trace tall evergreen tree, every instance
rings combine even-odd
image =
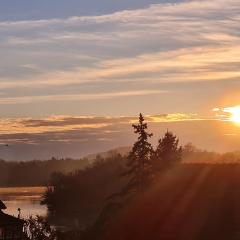
[[[172,166],[173,164],[178,162],[181,160],[182,156],[182,147],[179,147],[179,141],[177,137],[178,136],[172,135],[174,134],[168,131],[167,131],[163,137],[159,141],[156,151],[155,150],[154,165],[155,169],[158,170],[168,167]]]
[[[128,170],[126,174],[130,176],[130,180],[125,189],[125,191],[129,192],[136,192],[143,191],[145,187],[149,184],[153,176],[152,171],[152,162],[153,146],[147,141],[154,135],[147,132],[148,127],[146,123],[142,114],[140,114],[138,124],[134,124],[132,125],[134,129],[134,133],[139,134],[138,139],[135,143],[128,157],[128,162],[127,164]]]

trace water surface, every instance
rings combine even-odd
[[[45,189],[44,187],[16,187],[12,188],[0,188],[0,199],[4,202],[7,207],[7,208],[4,212],[14,216],[18,216],[18,208],[22,209],[21,210],[21,217],[23,218],[27,218],[32,215],[33,216],[38,215],[42,216],[46,216],[47,214],[47,210],[46,206],[44,206],[40,205],[40,202]]]

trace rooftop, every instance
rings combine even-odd
[[[24,221],[20,219],[9,215],[4,213],[4,212],[1,211],[6,209],[7,209],[7,208],[4,203],[0,200],[0,226],[17,225],[21,225],[25,222]]]
[[[0,210],[5,210],[7,208],[4,203],[0,200]]]

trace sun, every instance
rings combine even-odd
[[[229,120],[235,123],[240,124],[240,106],[235,106],[237,107],[232,107],[226,108],[225,107],[224,112],[226,112],[230,114],[230,116]]]

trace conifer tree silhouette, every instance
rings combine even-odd
[[[130,153],[129,153],[127,165],[128,170],[125,175],[129,175],[130,180],[125,188],[125,192],[139,192],[143,191],[146,186],[150,183],[153,177],[152,170],[152,156],[154,151],[152,145],[148,141],[153,135],[152,133],[148,133],[147,130],[148,126],[144,119],[143,115],[140,112],[138,124],[134,124],[132,125],[134,129],[134,133],[138,134],[138,140],[134,144],[132,149]]]
[[[168,131],[167,131],[163,137],[159,141],[157,148],[155,152],[154,163],[154,168],[157,170],[164,169],[162,168],[170,167],[175,163],[179,162],[181,160],[182,156],[182,147],[179,147],[179,141],[177,137],[178,136],[172,135],[174,134]]]

